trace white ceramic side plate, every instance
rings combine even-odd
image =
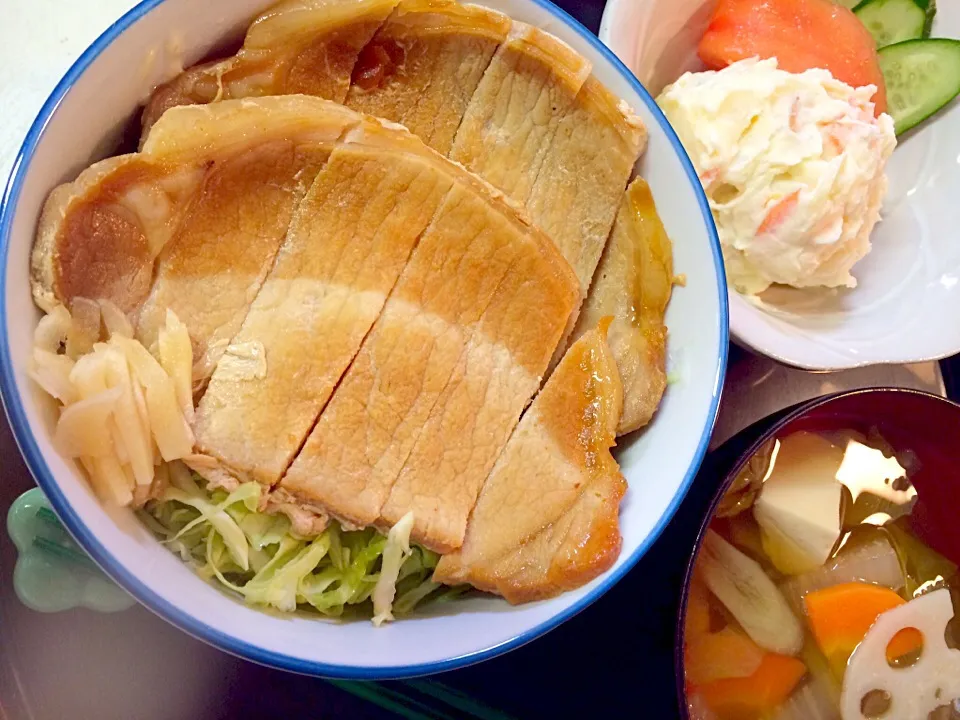
[[[705,451],[716,414],[728,347],[726,292],[714,226],[694,172],[668,124],[633,76],[589,33],[545,0],[487,0],[489,5],[560,36],[591,60],[598,78],[635,107],[649,129],[650,146],[641,164],[674,245],[676,271],[687,275],[687,286],[676,291],[667,316],[673,382],[650,429],[622,444],[618,455],[630,487],[620,513],[624,548],[614,567],[589,585],[551,600],[515,607],[489,596],[449,604],[376,630],[369,622],[325,621],[312,616],[260,612],[201,580],[148,533],[130,512],[102,508],[72,464],[63,460],[51,445],[52,406],[44,404],[25,372],[38,314],[31,301],[28,278],[29,255],[42,202],[50,190],[114,148],[117,134],[179,51],[187,63],[195,62],[226,35],[241,30],[265,0],[145,0],[110,28],[78,60],[52,94],[31,129],[15,165],[0,214],[0,259],[4,265],[0,293],[0,385],[11,426],[31,471],[76,539],[104,570],[147,606],[188,632],[222,648],[255,661],[303,673],[354,678],[400,677],[442,671],[494,656],[537,637],[587,606],[624,575],[659,535],[690,485]]]
[[[884,205],[883,218],[872,234],[873,251],[852,269],[859,285],[854,289],[822,290],[777,289],[764,294],[764,308],[730,291],[731,333],[736,341],[779,361],[805,369],[836,370],[881,363],[908,363],[942,358],[960,352],[960,244],[956,236],[960,221],[960,104],[955,104],[902,139],[887,169],[891,185]],[[654,95],[687,70],[701,70],[695,51],[715,5],[715,0],[608,0],[599,35]],[[941,2],[933,30],[933,36],[960,38],[960,2]]]

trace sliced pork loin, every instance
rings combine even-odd
[[[294,499],[356,525],[391,524],[380,515],[399,476],[424,493],[424,503],[434,503],[444,494],[455,494],[446,472],[433,486],[424,473],[435,474],[437,466],[421,461],[424,446],[432,442],[455,453],[484,452],[495,458],[524,405],[535,390],[580,294],[577,280],[550,240],[523,220],[493,189],[478,181],[455,185],[417,246],[382,313],[299,454],[278,486],[277,499]],[[456,533],[431,534],[439,516],[449,511],[454,529],[470,510],[480,483],[464,478],[459,503],[416,516],[412,537],[428,546],[445,550],[460,544]],[[451,410],[487,420],[471,437],[450,438],[447,417]],[[464,375],[475,373],[474,395],[465,394]],[[505,400],[504,390],[517,395]]]
[[[508,38],[498,49],[470,101],[449,154],[451,158],[481,176],[522,205],[527,202],[561,121],[591,72],[592,66],[588,61],[554,36],[526,24],[514,22]]]
[[[164,112],[172,107],[239,98],[303,93],[342,103],[348,92],[352,72],[358,55],[397,4],[397,0],[286,0],[269,8],[254,20],[239,51],[229,58],[192,67],[156,89],[152,94],[142,114],[143,137]]]
[[[642,123],[629,107],[594,78],[589,77],[561,119],[548,149],[526,205],[532,220],[552,238],[575,271],[586,294],[609,235],[626,186],[639,156],[646,146],[646,132]]]
[[[526,206],[532,220],[555,241],[566,259],[570,262],[586,292],[613,222],[621,195],[647,139],[644,127],[628,106],[592,77],[590,63],[553,36],[517,22],[507,42],[500,47],[470,103],[450,155]]]
[[[241,324],[274,259],[296,207],[339,138],[362,119],[344,107],[305,95],[244,100],[175,109],[163,116],[140,153],[108,159],[89,168],[75,181],[55,190],[45,204],[32,257],[33,293],[42,308],[79,297],[110,300],[138,320],[137,333],[149,348],[170,309],[189,327],[200,379],[207,376]]]
[[[412,251],[460,171],[408,133],[367,120],[349,132],[335,150],[297,210],[275,262],[237,334],[216,368],[198,408],[194,431],[199,451],[217,459],[218,465],[201,472],[213,480],[229,476],[240,482],[253,479],[269,487],[279,481],[377,317]]]
[[[617,428],[618,436],[628,433],[647,425],[659,405],[666,386],[665,351],[667,329],[664,323],[664,314],[671,295],[673,280],[671,243],[657,214],[650,188],[641,177],[631,183],[623,198],[610,239],[606,246],[574,334],[574,339],[590,331],[603,317],[613,317],[608,334],[608,341],[619,370],[624,390],[623,412]]]
[[[608,569],[618,556],[621,544],[617,513],[627,486],[610,452],[621,410],[622,390],[616,365],[605,339],[605,326],[588,331],[569,349],[520,422],[484,484],[468,522],[465,540],[458,551],[442,556],[433,580],[449,584],[469,583],[482,590],[500,594],[513,604],[546,598],[584,584]]]
[[[488,9],[447,0],[369,0],[346,4],[334,0],[300,0],[281,4],[263,14],[251,28],[243,49],[234,57],[216,64],[190,69],[154,94],[143,116],[148,126],[165,107],[183,102],[209,102],[222,97],[303,92],[344,100],[352,108],[404,124],[432,147],[461,163],[526,208],[532,220],[550,236],[575,270],[585,296],[615,217],[621,196],[647,138],[643,125],[628,107],[591,76],[591,63],[553,35]],[[333,51],[338,61],[289,60],[302,57],[316,58]],[[341,94],[344,68],[352,68],[352,84]],[[296,83],[288,67],[304,67]],[[333,37],[349,37],[349,41],[331,41]],[[306,53],[305,46],[324,48]]]
[[[474,5],[462,5],[452,0],[402,0],[368,45],[360,53],[345,104],[356,110],[403,124],[429,146],[444,154],[449,151],[465,110],[493,55],[508,33],[511,22],[507,16],[492,10]]]
[[[579,302],[579,291],[568,265],[557,255],[553,245],[548,242],[531,244],[527,252],[517,254],[507,275],[502,280],[447,385],[430,414],[381,511],[380,526],[392,526],[411,510],[416,520],[411,538],[441,553],[461,546],[467,519],[483,483],[533,394],[538,390],[550,360],[568,324],[560,318],[569,317]]]

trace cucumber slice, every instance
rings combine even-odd
[[[874,38],[878,48],[905,41],[922,38],[927,27],[927,9],[914,0],[864,0],[854,8],[854,14],[860,19]]]
[[[853,10],[862,0],[834,0],[835,4]]]
[[[922,39],[903,42],[882,48],[877,54],[887,89],[888,111],[894,120],[897,136],[903,133],[934,114],[954,99],[960,92],[960,41],[945,39]]]

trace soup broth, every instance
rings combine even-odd
[[[763,720],[960,719],[960,616],[956,612],[960,579],[956,562],[923,540],[924,498],[913,481],[922,465],[910,450],[892,447],[878,432],[844,429],[827,432],[793,431],[769,441],[751,457],[726,493],[706,534],[693,571],[685,616],[684,641],[685,688],[692,720]]]

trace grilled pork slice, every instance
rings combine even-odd
[[[414,512],[413,540],[441,553],[458,548],[463,542],[467,519],[483,483],[534,393],[538,390],[552,356],[567,326],[562,318],[569,315],[579,302],[579,292],[567,265],[551,246],[518,258],[498,288],[453,375],[430,414],[381,512],[380,527],[392,527],[408,512]]]
[[[404,130],[388,129],[370,120],[349,133],[343,144],[336,148],[296,212],[273,267],[225,355],[220,359],[198,408],[195,431],[199,451],[218,459],[219,466],[204,474],[214,479],[226,474],[241,482],[253,479],[272,487],[288,466],[377,317],[418,240],[453,183],[453,166]],[[258,367],[250,357],[265,358]]]
[[[350,127],[360,122],[360,116],[345,108],[313,97],[289,96],[226,102],[204,107],[184,107],[164,115],[140,153],[108,159],[89,168],[75,181],[55,190],[45,204],[32,257],[33,295],[42,307],[83,297],[110,300],[135,317],[139,313],[138,336],[150,347],[170,308],[187,325],[204,377],[238,329],[272,263],[296,207],[339,137]]]
[[[397,4],[398,0],[286,0],[269,8],[254,20],[239,51],[233,56],[220,61],[194,66],[155,90],[148,101],[142,116],[144,138],[165,110],[176,106],[209,103],[226,99],[303,93],[342,103],[346,96],[357,55]]]
[[[351,524],[366,526],[376,522],[395,482],[439,402],[444,409],[448,384],[472,368],[462,366],[467,359],[488,373],[487,351],[508,352],[513,356],[502,365],[511,375],[523,373],[536,377],[546,368],[522,366],[530,355],[526,345],[541,344],[540,352],[552,352],[579,294],[576,279],[549,239],[527,223],[493,190],[475,180],[457,183],[426,230],[379,318],[299,454],[278,486],[278,498],[292,499],[327,512]],[[513,328],[533,317],[532,334],[517,345]],[[466,397],[463,411],[478,414],[483,410],[484,396]],[[499,427],[488,429],[492,437],[503,432]],[[481,331],[488,339],[473,339]],[[503,348],[493,347],[502,338]],[[477,444],[483,440],[478,429]]]
[[[558,39],[535,28],[515,22],[509,38],[497,51],[468,107],[450,155],[525,206],[533,222],[551,237],[576,273],[584,297],[611,229],[622,194],[647,138],[643,125],[627,106],[590,75],[590,64]],[[572,332],[577,312],[573,314],[565,336]]]
[[[451,158],[478,174],[522,205],[527,202],[557,129],[591,71],[589,62],[555,37],[523,23],[514,22],[508,38],[498,49],[470,101],[449,154]]]
[[[469,583],[482,590],[500,594],[513,604],[550,597],[588,582],[614,564],[621,545],[618,521],[619,505],[627,486],[610,451],[621,409],[622,392],[616,365],[601,328],[588,331],[570,348],[520,422],[485,483],[468,522],[465,541],[459,551],[442,556],[433,580],[449,584]]]
[[[461,5],[451,0],[402,0],[395,11],[360,54],[345,103],[354,109],[401,123],[435,150],[445,154],[449,151],[465,110],[496,49],[504,40],[510,28],[510,19],[503,14],[474,5]]]
[[[646,132],[643,125],[626,104],[591,76],[583,85],[561,120],[547,152],[526,205],[532,220],[553,239],[576,273],[586,293],[609,235],[626,186],[636,162],[646,143]]]
[[[618,367],[624,390],[623,412],[617,428],[618,436],[647,425],[658,407],[666,385],[665,358],[666,328],[664,324],[664,314],[670,298],[673,280],[671,243],[658,216],[649,187],[641,177],[632,182],[623,198],[611,237],[604,251],[574,334],[576,338],[589,331],[605,316],[613,316],[608,335],[608,341]]]

